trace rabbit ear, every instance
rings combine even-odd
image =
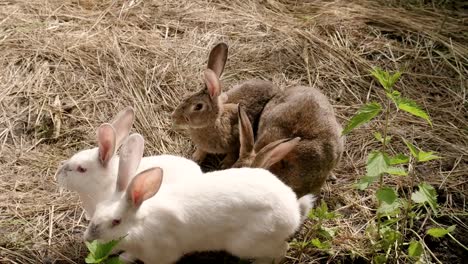
[[[221,89],[218,77],[216,75],[212,70],[208,69],[206,69],[204,73],[204,78],[206,87],[207,87],[211,99],[215,99],[216,98],[220,95],[221,91]]]
[[[117,148],[122,144],[124,139],[129,135],[131,129],[134,122],[135,117],[134,110],[133,108],[129,106],[119,112],[112,122],[112,126],[115,128],[116,134],[116,148]]]
[[[97,133],[98,146],[99,160],[103,166],[107,166],[108,163],[114,155],[115,154],[116,140],[116,134],[114,129],[112,125],[107,123],[104,123],[98,128]]]
[[[264,168],[267,169],[285,157],[290,151],[294,149],[299,142],[301,137],[297,137],[292,139],[284,139],[278,140],[267,145],[260,150],[256,156],[253,163],[254,167]]]
[[[128,200],[134,208],[138,208],[144,201],[150,198],[156,194],[159,190],[162,183],[163,177],[163,171],[160,167],[156,167],[145,170],[134,177],[127,189],[127,198]]]
[[[215,73],[218,78],[220,77],[224,69],[225,64],[227,60],[228,52],[228,46],[224,43],[219,43],[212,49],[209,55],[208,64],[208,69],[211,69]]]
[[[238,115],[239,129],[240,149],[240,153],[239,157],[245,157],[251,155],[254,149],[254,135],[250,120],[249,119],[246,113],[241,105],[239,103],[238,108]]]
[[[129,179],[135,174],[142,158],[144,150],[144,139],[139,133],[135,133],[130,135],[122,147],[120,154],[118,174],[116,190],[120,192],[124,191],[128,184]]]

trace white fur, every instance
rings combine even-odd
[[[81,151],[74,155],[68,160],[64,164],[57,173],[58,182],[60,186],[68,190],[77,192],[83,205],[87,219],[91,219],[95,211],[95,208],[98,203],[110,198],[115,190],[119,161],[119,157],[115,155],[106,167],[102,166],[98,159],[98,148],[94,148]],[[156,156],[149,156],[142,159],[138,168],[137,173],[152,167],[161,167],[166,172],[163,184],[173,183],[178,181],[186,176],[195,177],[202,175],[202,172],[198,164],[191,160],[182,157],[171,155],[158,155]],[[87,172],[81,173],[75,169],[79,166],[86,168]]]
[[[225,250],[242,258],[255,258],[257,263],[276,263],[284,257],[288,248],[286,240],[298,229],[304,218],[300,211],[312,208],[313,196],[305,196],[298,201],[295,192],[267,170],[255,168],[241,168],[207,173],[200,177],[186,177],[183,183],[171,185],[162,185],[157,194],[143,202],[139,208],[135,208],[129,199],[131,192],[129,187],[126,193],[117,193],[110,199],[98,205],[95,213],[85,233],[85,239],[107,241],[127,235],[119,244],[119,248],[142,260],[147,264],[155,263],[164,264],[175,263],[184,253],[200,251]],[[121,219],[121,223],[115,227],[111,225],[113,219]],[[163,167],[163,178],[167,176]]]

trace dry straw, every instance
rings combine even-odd
[[[361,104],[383,96],[381,89],[370,77],[369,69],[376,65],[391,70],[401,69],[406,73],[396,88],[409,97],[416,99],[431,115],[435,127],[430,128],[425,123],[402,114],[392,117],[395,152],[406,150],[399,136],[412,139],[421,148],[438,152],[444,159],[416,168],[417,176],[440,188],[440,200],[446,213],[465,211],[468,167],[468,105],[466,96],[468,55],[467,13],[453,9],[435,9],[431,6],[404,7],[376,1],[291,1],[285,0],[177,1],[7,0],[0,3],[0,263],[82,263],[86,253],[81,238],[86,224],[77,197],[71,193],[59,194],[54,174],[59,162],[77,151],[95,145],[95,127],[115,116],[117,111],[128,105],[135,106],[137,117],[134,130],[144,134],[147,154],[170,153],[189,156],[193,146],[187,137],[171,130],[170,114],[183,96],[199,88],[209,49],[216,43],[224,41],[230,45],[230,53],[223,81],[226,89],[244,79],[255,77],[270,80],[283,87],[300,83],[318,87],[332,100],[341,123],[345,123]],[[291,250],[286,263],[312,263],[343,260],[351,253],[366,259],[371,247],[364,231],[374,214],[371,209],[375,204],[372,191],[358,192],[350,186],[363,173],[366,155],[376,144],[368,126],[354,131],[348,138],[344,160],[336,171],[338,181],[325,187],[322,193],[326,202],[344,217],[324,224],[340,229],[333,241],[331,257],[311,248],[302,252]],[[309,222],[296,239],[309,239],[315,235],[308,232]],[[458,222],[461,235],[467,231],[466,217]],[[408,180],[397,177],[397,184],[404,187]]]

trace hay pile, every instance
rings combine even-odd
[[[135,106],[137,116],[134,128],[146,138],[146,154],[172,153],[187,156],[191,154],[192,146],[187,137],[171,130],[170,114],[183,96],[200,88],[202,71],[210,48],[222,40],[230,45],[230,53],[223,78],[226,88],[246,78],[257,77],[273,81],[283,87],[300,83],[319,87],[333,102],[339,119],[343,125],[362,103],[383,98],[384,94],[370,76],[369,69],[377,65],[389,70],[403,69],[405,74],[396,88],[428,110],[435,126],[431,129],[422,121],[400,114],[392,118],[395,151],[406,151],[400,136],[411,139],[424,149],[437,151],[445,159],[416,167],[417,176],[439,188],[439,200],[444,212],[459,215],[447,217],[447,223],[458,224],[456,238],[466,242],[466,215],[460,215],[466,207],[468,163],[468,107],[466,90],[468,71],[468,14],[460,10],[461,3],[454,0],[449,9],[425,5],[412,6],[361,0],[323,1],[254,0],[208,1],[202,0],[178,1],[6,0],[0,4],[0,263],[82,263],[86,252],[81,237],[86,224],[77,197],[69,193],[60,195],[53,177],[59,162],[81,149],[95,145],[95,129],[101,123],[107,121],[126,105]],[[374,206],[373,189],[360,193],[351,186],[364,171],[366,154],[377,145],[370,131],[380,120],[370,125],[359,129],[348,137],[344,158],[336,173],[338,180],[335,184],[327,183],[322,192],[324,200],[343,217],[325,224],[340,229],[333,242],[333,254],[329,256],[311,248],[303,252],[291,251],[287,263],[310,263],[345,260],[352,255],[368,260],[371,245],[364,231],[367,224],[374,214],[370,208]],[[444,240],[437,247],[448,247],[445,253],[434,251],[440,260],[456,263],[458,251]],[[404,186],[408,180],[398,177],[398,183]],[[298,239],[307,237],[306,227]]]

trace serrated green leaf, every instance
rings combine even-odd
[[[380,132],[376,132],[375,131],[374,136],[376,139],[377,140],[382,143],[388,144],[390,141],[392,137],[393,136],[386,136],[385,142],[384,143],[383,137]]]
[[[456,225],[453,225],[447,228],[448,229],[442,228],[430,228],[427,232],[427,234],[433,236],[431,237],[439,238],[443,237],[449,233],[455,230]]]
[[[376,193],[376,195],[379,201],[387,203],[387,204],[391,204],[395,202],[398,197],[394,189],[393,189],[389,187],[381,187],[383,188],[378,189]]]
[[[404,139],[403,140],[404,142],[407,146],[410,151],[411,154],[414,158],[418,159],[419,151],[413,144],[408,141]]]
[[[380,104],[376,102],[374,102],[365,105],[361,107],[362,108],[358,110],[357,114],[353,116],[345,128],[342,133],[342,135],[346,135],[354,129],[368,122],[380,113],[382,109]]]
[[[386,256],[383,254],[378,254],[373,257],[373,263],[378,264],[385,264],[387,260]]]
[[[354,187],[360,190],[364,190],[367,188],[379,178],[376,176],[364,176],[362,177],[361,177],[358,183],[354,184]]]
[[[409,256],[414,257],[420,257],[423,251],[423,249],[422,244],[418,241],[412,240],[414,241],[411,241],[409,246],[408,251]]]
[[[380,175],[383,173],[385,173],[388,168],[389,161],[385,154],[379,151],[372,151],[369,155],[367,160],[367,164],[366,168],[367,172],[366,176],[373,176],[375,177]]]
[[[390,92],[388,92],[386,93],[387,97],[391,99],[398,108],[398,103],[400,99],[401,95],[399,91],[394,90]]]
[[[442,228],[432,228],[427,231],[427,234],[432,236],[438,238],[445,236],[448,232],[446,229]]]
[[[371,72],[371,73],[379,82],[385,89],[386,90],[390,90],[398,80],[400,77],[402,73],[401,72],[397,72],[393,74],[392,74],[377,67],[375,67]]]
[[[404,176],[408,175],[407,171],[404,168],[391,166],[386,170],[386,173],[397,176]]]
[[[310,220],[311,219],[326,219],[326,220],[335,218],[339,215],[337,213],[328,211],[328,207],[325,201],[323,199],[321,202],[321,205],[316,207],[316,208],[311,209],[311,210],[308,216]]]
[[[85,263],[91,264],[95,263],[99,263],[98,260],[96,260],[92,254],[93,253],[89,253],[87,257],[85,259]]]
[[[395,190],[391,188],[387,187],[383,187],[378,190],[377,189],[376,195],[378,199],[381,203],[378,209],[379,212],[387,214],[387,215],[392,214],[392,215],[398,212],[399,212],[400,202],[399,204],[398,196]]]
[[[394,245],[395,242],[401,238],[401,234],[398,230],[394,230],[394,227],[385,226],[380,229],[380,233],[382,238],[381,242],[384,250],[386,250],[390,247]]]
[[[406,98],[400,97],[397,102],[397,107],[400,109],[413,115],[421,118],[425,120],[432,126],[432,123],[428,114],[423,110],[421,108],[416,102],[410,99]]]
[[[95,253],[94,255],[96,259],[101,259],[101,260],[107,257],[115,246],[119,243],[121,239],[117,240],[112,240],[106,243],[102,244],[99,243]]]
[[[392,165],[397,165],[407,163],[409,162],[409,157],[403,154],[398,154],[395,156],[390,158],[389,160],[389,164]]]
[[[414,192],[411,196],[411,199],[415,202],[419,204],[423,204],[428,203],[431,208],[436,215],[437,213],[437,193],[435,189],[430,185],[424,182],[418,185],[419,189],[419,190]]]
[[[105,261],[105,264],[123,264],[125,263],[121,260],[120,260],[118,256],[110,258]]]
[[[326,241],[325,242],[321,242],[318,238],[315,238],[311,240],[312,245],[313,245],[318,248],[321,249],[329,249],[330,247],[330,243]]]
[[[424,162],[441,158],[438,156],[434,155],[434,152],[430,151],[431,152],[427,152],[420,150],[418,154],[418,159],[417,157],[418,162]]]
[[[98,242],[95,240],[91,242],[91,243],[87,241],[85,241],[85,245],[87,246],[89,252],[93,254],[94,255],[98,246]]]
[[[395,74],[389,76],[388,83],[388,85],[391,89],[395,84],[400,78],[402,74],[402,72],[398,71],[394,73]]]

